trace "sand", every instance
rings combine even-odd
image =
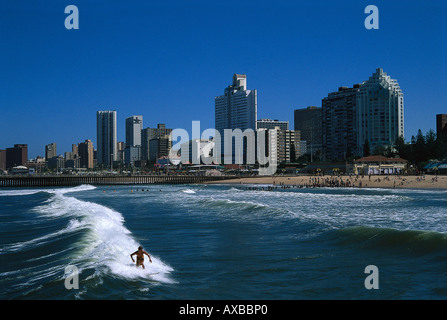
[[[403,188],[426,189],[447,189],[447,176],[435,176],[431,175],[419,176],[396,176],[392,175],[360,176],[341,176],[337,177],[325,175],[326,176],[316,176],[305,175],[301,176],[270,176],[248,177],[209,182],[207,184],[241,184],[245,185],[252,184],[259,184],[280,186],[283,185],[289,186],[298,185],[313,185],[319,187],[330,186],[327,184],[332,184],[332,186],[336,184],[340,185],[341,180],[346,185],[355,187],[359,187],[361,182],[361,188]]]

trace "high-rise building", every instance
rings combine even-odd
[[[92,141],[88,139],[84,141],[86,142],[82,142],[78,144],[78,152],[80,159],[80,166],[81,168],[85,168],[92,169],[94,166],[94,150]]]
[[[247,129],[252,129],[254,133],[256,131],[257,109],[257,90],[248,90],[247,87],[246,74],[233,74],[233,83],[224,89],[224,95],[218,96],[215,97],[215,128],[219,133],[221,137],[221,154],[225,153],[224,144],[224,129],[239,129],[243,132]],[[234,158],[236,145],[232,143],[232,157]],[[246,152],[246,148],[244,147],[244,153]],[[239,148],[242,146],[236,146]]]
[[[154,139],[164,138],[168,138],[170,135],[172,131],[172,129],[166,128],[166,124],[159,124],[158,123],[157,128],[146,128],[142,130],[142,135],[141,133],[142,139],[142,160],[149,160],[150,158],[150,141]]]
[[[78,144],[72,144],[72,153],[76,155],[80,154],[79,153],[79,151]]]
[[[155,162],[160,158],[163,157],[168,157],[171,149],[171,140],[170,136],[164,136],[166,137],[154,138],[156,139],[151,139],[149,143],[149,156],[148,160]]]
[[[97,161],[98,165],[102,165],[109,166],[112,164],[112,161],[116,161],[117,157],[117,118],[116,111],[97,111]]]
[[[322,101],[322,144],[323,158],[326,160],[343,160],[352,155],[358,154],[356,111],[356,106],[357,94],[360,89],[361,84],[356,84],[352,88],[344,87],[340,87],[337,92],[330,93]]]
[[[446,136],[447,136],[447,114],[437,114],[436,117],[436,131],[437,137]]]
[[[395,143],[396,139],[400,136],[404,137],[404,104],[402,91],[396,80],[392,79],[384,72],[382,68],[378,68],[367,81],[363,82],[357,96],[357,130],[358,128],[357,138],[358,150],[363,150],[363,146],[368,139],[369,143],[371,152],[378,146],[391,145]]]
[[[273,128],[257,128],[258,135],[262,130],[266,130],[265,137],[266,141],[265,146],[265,150],[269,150],[272,154],[269,153],[269,161],[274,157],[276,164],[294,162],[301,155],[300,140],[300,132],[293,130],[283,130],[278,126]],[[276,131],[276,134],[272,135],[272,131]]]
[[[45,157],[48,162],[48,159],[52,158],[57,156],[57,147],[56,143],[51,143],[45,146]]]
[[[11,169],[16,166],[26,165],[28,158],[28,148],[27,144],[15,144],[14,147],[6,149],[6,169]]]
[[[274,129],[278,126],[280,130],[289,130],[289,122],[287,121],[283,121],[268,119],[259,119],[261,120],[257,120],[257,129]]]
[[[124,162],[125,158],[125,154],[124,156],[125,150],[125,146],[126,148],[125,142],[119,141],[117,143],[117,156],[116,161],[120,162]]]
[[[288,163],[293,162],[300,156],[300,132],[293,130],[277,130],[277,164],[284,162]]]
[[[306,141],[307,145],[307,153],[311,155],[321,153],[322,149],[322,108],[314,106],[310,106],[306,108],[294,110],[294,131],[300,131],[301,135],[301,140],[302,142]]]
[[[127,165],[134,166],[136,161],[142,160],[141,159],[141,147],[139,146],[127,146],[127,144],[124,150],[124,163]]]
[[[6,150],[4,150],[0,149],[0,170],[5,171],[6,169]],[[0,174],[2,173],[1,171]]]
[[[126,126],[126,146],[131,146],[133,147],[142,145],[141,140],[141,134],[143,127],[143,117],[141,116],[132,116],[125,119]]]

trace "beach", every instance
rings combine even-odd
[[[432,175],[412,176],[381,175],[361,176],[349,176],[345,175],[339,176],[333,176],[327,175],[323,176],[309,175],[303,175],[301,176],[267,176],[245,177],[220,181],[206,182],[208,184],[239,184],[246,185],[257,184],[268,185],[276,187],[343,187],[366,188],[403,188],[426,189],[447,189],[447,176],[437,176]]]

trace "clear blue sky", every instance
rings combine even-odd
[[[0,7],[0,150],[18,143],[28,143],[30,158],[44,154],[44,145],[56,141],[59,155],[71,150],[71,144],[91,139],[96,143],[96,110],[116,110],[118,117],[118,141],[125,141],[125,118],[132,115],[143,115],[144,127],[152,127],[164,122],[168,127],[190,129],[192,120],[201,120],[202,130],[214,126],[214,96],[221,95],[235,73],[247,73],[248,89],[258,89],[258,118],[289,120],[293,129],[293,110],[311,105],[321,106],[321,101],[329,92],[367,80],[377,67],[382,67],[392,78],[397,79],[404,93],[405,115],[405,137],[408,141],[420,129],[424,132],[435,128],[435,113],[447,113],[447,1],[399,1],[354,0],[350,1],[277,1],[249,0],[231,1],[209,0],[168,1],[42,0],[4,0]],[[369,3],[379,7],[379,30],[366,30],[364,9]],[[72,4],[79,8],[79,30],[65,30],[65,7]]]

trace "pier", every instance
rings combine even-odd
[[[190,184],[214,181],[235,178],[231,176],[201,176],[179,175],[138,175],[134,176],[110,175],[96,176],[92,175],[78,176],[70,176],[66,175],[54,176],[37,176],[0,176],[0,187],[57,187],[76,186],[85,184],[94,185],[128,185],[151,184]]]

